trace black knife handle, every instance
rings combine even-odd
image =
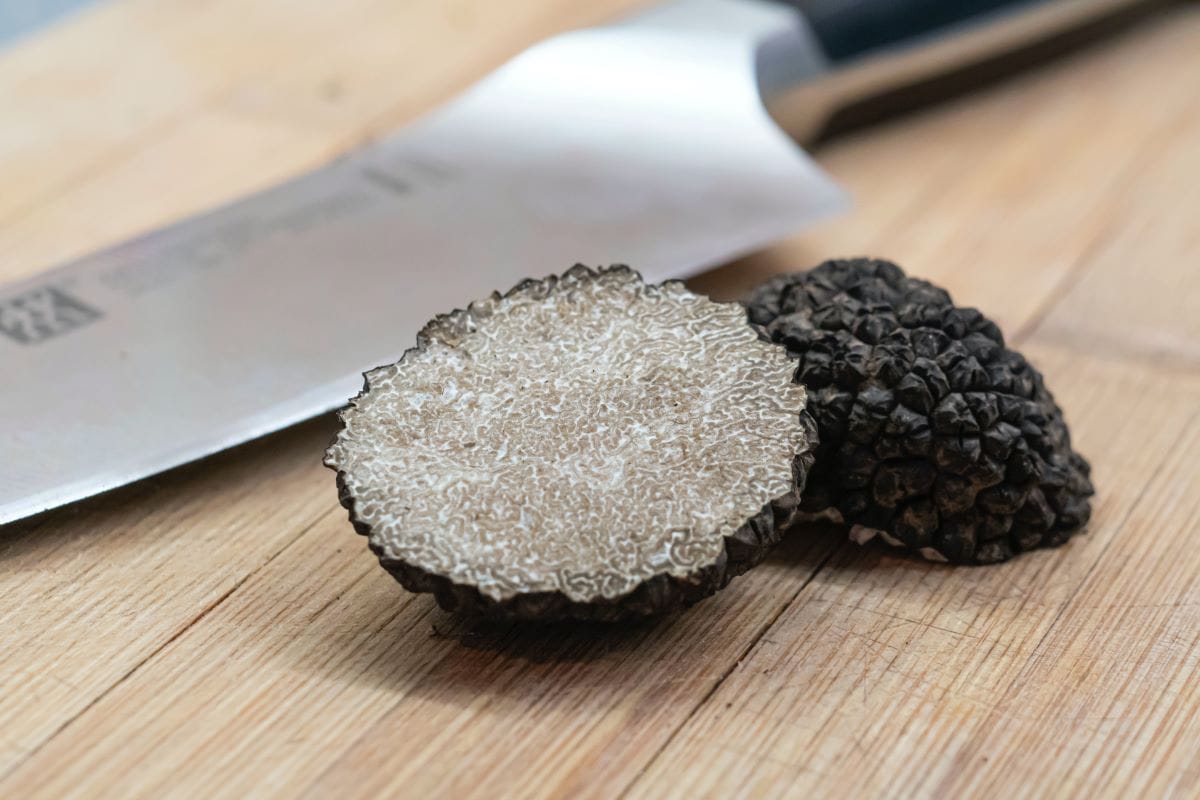
[[[1048,0],[785,0],[786,4],[801,11],[831,63],[835,65],[860,58],[893,47],[901,47],[954,26],[970,22],[973,18],[1037,4]]]

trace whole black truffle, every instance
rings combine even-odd
[[[325,459],[336,470],[340,499],[386,569],[411,591],[432,592],[443,607],[505,618],[533,619],[576,618],[608,620],[679,609],[704,598],[759,561],[794,514],[816,436],[802,387],[792,382],[793,365],[782,349],[761,340],[747,323],[743,306],[701,298],[676,281],[652,287],[626,267],[595,271],[579,266],[558,277],[529,281],[431,321],[399,362],[367,372],[365,388],[340,415],[343,427]]]
[[[774,278],[753,292],[747,301],[750,318],[762,335],[784,345],[799,362],[794,379],[809,389],[809,409],[818,424],[819,444],[801,508],[809,512],[835,510],[851,527],[851,537],[861,543],[875,536],[933,559],[961,563],[995,563],[1032,548],[1059,545],[1089,520],[1092,490],[1088,463],[1072,450],[1068,428],[1041,375],[1019,353],[1006,348],[1000,329],[975,309],[955,307],[946,291],[907,275],[895,264],[877,259],[830,260],[808,271]]]

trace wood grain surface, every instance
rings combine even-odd
[[[851,545],[834,525],[798,528],[767,563],[682,616],[619,627],[466,624],[395,585],[348,526],[320,457],[334,427],[327,417],[96,499],[0,530],[0,797],[314,797],[740,797],[1200,796],[1200,203],[1200,5],[1182,2],[1069,55],[956,101],[827,143],[815,156],[856,194],[857,209],[830,225],[692,281],[695,288],[731,298],[766,276],[850,253],[889,256],[993,316],[1044,372],[1095,471],[1098,505],[1088,533],[1065,546],[987,568],[946,568]],[[450,0],[299,2],[292,0],[120,0],[99,5],[0,54],[0,279],[15,278],[306,170],[417,115],[537,39],[633,7],[633,0],[594,2]]]

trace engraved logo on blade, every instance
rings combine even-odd
[[[36,344],[80,327],[100,318],[103,314],[55,287],[44,287],[0,301],[0,333],[22,344]]]

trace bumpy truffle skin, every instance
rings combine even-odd
[[[678,282],[648,287],[634,271],[621,266],[595,271],[578,265],[561,276],[529,281],[431,321],[399,362],[367,372],[364,389],[341,414],[343,428],[326,455],[326,465],[336,470],[339,500],[384,567],[409,591],[432,593],[444,609],[493,618],[525,620],[575,619],[609,621],[674,611],[706,598],[762,559],[795,515],[815,444],[815,424],[804,410],[807,391],[791,382],[792,365],[783,350],[759,340],[738,304],[718,304],[689,292]]]
[[[776,277],[754,291],[746,301],[752,323],[770,340],[783,344],[799,362],[794,378],[810,391],[809,408],[818,425],[819,445],[801,509],[809,512],[835,510],[851,528],[851,537],[861,543],[877,535],[889,544],[914,551],[929,559],[969,564],[997,563],[1034,548],[1060,545],[1088,521],[1092,493],[1088,463],[1072,449],[1067,425],[1041,375],[1019,353],[1006,348],[999,328],[975,309],[956,307],[947,292],[927,282],[907,277],[897,265],[879,259],[829,260],[808,271]]]

